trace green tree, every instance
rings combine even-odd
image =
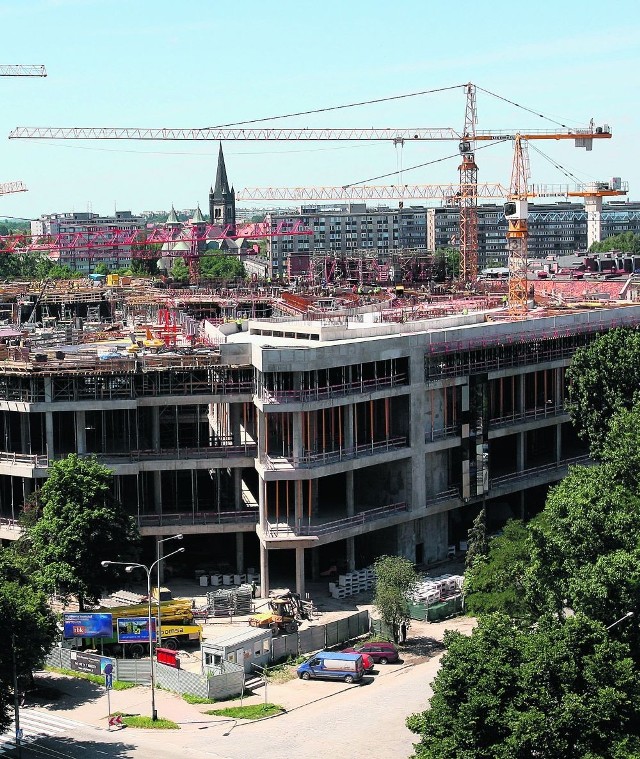
[[[409,619],[409,605],[418,582],[418,577],[411,562],[403,557],[385,555],[378,558],[374,564],[374,572],[376,581],[374,598],[373,602],[382,620],[393,632],[394,641],[398,642],[400,625]]]
[[[103,262],[99,262],[95,267],[94,271],[96,274],[103,275],[108,275],[110,270],[108,266]]]
[[[473,562],[472,566],[465,571],[464,589],[466,610],[473,615],[501,612],[514,619],[530,620],[532,611],[528,604],[524,594],[523,577],[529,562],[531,549],[529,528],[521,520],[510,520],[505,526],[502,534],[491,539],[488,545],[488,554],[484,560]]]
[[[568,409],[578,435],[588,442],[593,455],[598,456],[607,433],[611,417],[618,411],[624,408],[630,409],[640,397],[640,332],[624,328],[619,328],[598,336],[593,343],[577,350],[567,371],[569,394]]]
[[[619,250],[626,253],[633,253],[637,254],[640,250],[640,235],[628,231],[617,235],[610,236],[601,241],[593,243],[588,250],[592,253],[599,253],[608,252],[614,250]]]
[[[620,759],[636,755],[640,750],[640,685],[627,645],[618,641],[599,624],[579,615],[563,621],[549,617],[540,620],[535,628],[518,629],[506,615],[490,615],[481,619],[470,637],[454,632],[446,632],[444,641],[447,649],[441,668],[432,685],[433,691],[429,710],[408,718],[407,727],[421,737],[414,750],[416,759],[592,759]]]
[[[468,549],[465,558],[465,564],[467,569],[471,568],[479,561],[483,561],[487,556],[489,552],[489,544],[487,532],[487,517],[485,504],[483,503],[479,512],[474,520],[471,528],[468,532]]]
[[[204,255],[200,259],[200,273],[203,278],[218,279],[223,279],[228,280],[238,278],[244,278],[246,274],[245,268],[242,262],[235,256],[219,252]]]
[[[435,265],[434,278],[438,281],[443,281],[447,279],[459,277],[460,268],[460,252],[455,248],[448,247],[437,249],[434,254],[434,261]]]
[[[112,498],[110,491],[112,472],[92,457],[83,458],[71,453],[66,459],[55,462],[51,467],[49,476],[40,492],[41,517],[25,534],[33,564],[33,576],[47,593],[57,592],[66,598],[73,594],[77,597],[81,610],[85,603],[95,601],[104,589],[118,586],[117,573],[105,571],[100,562],[104,559],[117,560],[130,558],[138,537],[133,517],[127,514],[123,506]]]
[[[20,688],[31,678],[32,671],[42,665],[43,658],[51,649],[58,635],[56,619],[49,606],[45,595],[35,587],[28,573],[23,570],[11,549],[0,550],[0,638],[3,642],[3,651],[0,657],[0,732],[8,727],[12,718],[13,694],[13,661],[15,653],[16,671]]]
[[[640,405],[637,404],[630,409],[622,409],[614,415],[609,422],[607,434],[602,445],[600,453],[602,462],[607,463],[614,472],[616,476],[628,488],[637,492],[640,491]]]
[[[572,467],[567,477],[550,491],[544,511],[544,518],[532,523],[530,529],[530,562],[522,579],[529,603],[540,612],[549,611],[562,616],[566,607],[587,615],[607,626],[630,611],[640,611],[640,549],[637,544],[640,531],[640,496],[627,488],[607,464],[589,467]],[[640,661],[640,641],[638,625],[620,625],[618,635],[630,643],[635,657]]]
[[[189,269],[182,258],[177,257],[173,262],[170,272],[173,279],[179,282],[189,282]]]

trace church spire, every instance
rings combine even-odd
[[[215,185],[209,195],[209,202],[210,220],[212,224],[229,225],[235,227],[236,220],[235,205],[235,193],[234,189],[230,189],[228,180],[221,142],[220,144]]]
[[[213,192],[213,196],[216,201],[221,201],[230,195],[230,191],[227,176],[223,152],[221,143],[220,142],[217,169],[215,185]]]

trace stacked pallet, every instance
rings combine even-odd
[[[447,574],[433,577],[425,576],[416,589],[414,600],[419,603],[429,604],[438,603],[454,596],[460,595],[464,578],[460,575],[452,575]]]
[[[219,617],[228,616],[240,616],[252,614],[253,608],[253,601],[252,586],[247,584],[243,584],[236,588],[221,588],[216,591],[207,593],[207,603],[209,611],[209,616]]]
[[[332,597],[337,599],[341,599],[355,595],[372,589],[374,585],[374,575],[373,568],[367,568],[340,575],[337,583],[329,583],[329,592]]]

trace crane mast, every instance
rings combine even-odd
[[[475,143],[477,118],[476,99],[476,87],[470,83],[466,87],[466,100],[465,121],[462,138],[459,147],[461,158],[461,163],[459,167],[459,188],[460,276],[463,285],[476,282],[478,271],[478,214],[477,210],[478,190],[478,168],[476,164],[474,151]]]
[[[509,226],[506,235],[507,241],[509,276],[509,307],[515,313],[522,313],[526,311],[528,291],[527,282],[528,196],[527,190],[530,172],[529,167],[527,144],[520,136],[516,135],[509,196],[504,208],[505,217]]]

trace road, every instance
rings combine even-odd
[[[411,755],[414,736],[407,730],[404,723],[407,715],[424,709],[431,694],[428,683],[432,680],[439,665],[439,656],[413,666],[389,665],[376,667],[378,674],[367,678],[366,684],[350,686],[340,683],[313,681],[295,681],[282,686],[269,686],[268,700],[278,703],[278,688],[303,689],[306,701],[312,695],[313,701],[291,709],[281,716],[252,723],[239,723],[234,720],[206,717],[196,723],[183,724],[181,731],[142,731],[129,728],[109,733],[103,728],[72,726],[65,734],[42,737],[23,749],[23,759],[105,758],[122,759],[133,757],[160,759],[172,759],[183,754],[192,759],[257,759],[268,755],[270,759],[316,759],[320,755],[338,759],[356,759],[360,757],[391,756],[403,759]]]

